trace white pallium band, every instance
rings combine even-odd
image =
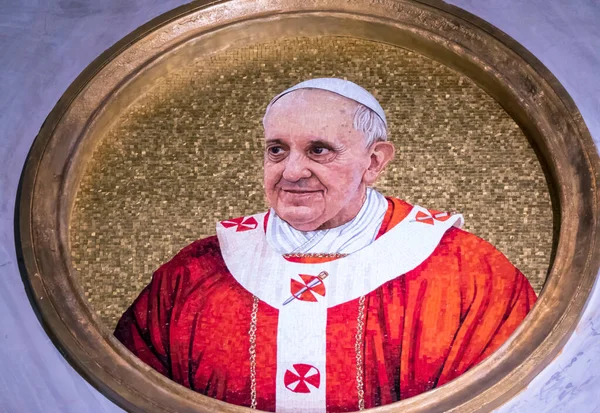
[[[327,317],[327,306],[326,297],[318,297],[316,302],[311,302],[295,300],[279,310],[278,325],[284,328],[278,328],[277,343],[276,412],[296,412],[300,410],[304,412],[325,412],[326,370],[326,341],[323,336],[326,329]],[[305,383],[311,393],[297,393],[287,388],[284,378],[287,370],[294,372],[294,364],[304,364],[312,366],[319,371],[319,385],[318,389],[309,383]]]
[[[414,269],[431,255],[448,229],[453,226],[462,227],[463,215],[456,214],[443,221],[432,218],[431,224],[415,219],[418,213],[430,215],[428,210],[415,206],[407,216],[393,228],[368,246],[343,258],[320,264],[293,263],[286,260],[268,245],[262,225],[253,230],[238,232],[217,223],[217,233],[224,261],[235,279],[248,291],[279,311],[277,345],[276,411],[281,412],[326,412],[326,337],[327,309],[358,298],[369,293],[385,283]],[[282,305],[290,295],[292,279],[304,284],[300,274],[316,276],[323,271],[327,271],[329,275],[322,281],[325,287],[325,295],[313,294],[317,301],[294,300],[286,306]],[[309,383],[307,393],[298,393],[286,387],[284,379],[287,369],[294,373],[293,364],[305,364],[315,367],[320,373],[320,382],[318,388]],[[265,213],[253,217],[262,224]]]

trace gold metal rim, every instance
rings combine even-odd
[[[85,378],[111,399],[128,411],[198,412],[240,412],[248,410],[202,396],[167,379],[131,355],[94,316],[76,282],[70,256],[68,233],[70,213],[81,174],[103,129],[109,126],[113,114],[130,104],[156,78],[166,73],[167,65],[185,61],[194,56],[289,35],[330,35],[355,37],[382,42],[410,49],[439,61],[467,75],[494,97],[521,126],[537,151],[548,176],[557,208],[558,242],[553,265],[537,304],[515,334],[493,355],[457,379],[437,389],[400,402],[374,409],[380,412],[464,412],[492,410],[522,390],[558,354],[578,322],[600,266],[599,241],[598,187],[599,159],[590,135],[570,96],[546,68],[525,49],[496,28],[459,9],[434,0],[394,0],[340,2],[335,0],[275,0],[268,2],[231,0],[218,2],[196,1],[163,15],[134,31],[100,56],[70,86],[46,120],[30,152],[22,175],[17,210],[19,256],[24,280],[33,305],[54,343]]]

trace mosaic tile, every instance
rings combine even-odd
[[[552,207],[544,174],[530,143],[513,119],[489,96],[471,80],[434,61],[404,49],[363,40],[331,37],[281,39],[277,42],[224,51],[208,57],[200,57],[157,81],[153,88],[123,112],[96,149],[81,182],[71,219],[71,251],[82,289],[92,308],[110,329],[151,279],[152,272],[190,242],[215,233],[215,221],[260,212],[266,208],[262,187],[262,116],[270,98],[286,88],[307,78],[336,76],[354,81],[375,94],[386,111],[390,138],[398,149],[394,160],[376,186],[382,193],[433,209],[459,211],[465,215],[466,229],[491,242],[527,276],[537,293],[541,290],[548,270],[553,239]]]

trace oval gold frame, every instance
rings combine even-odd
[[[558,208],[558,241],[554,262],[536,306],[512,337],[495,353],[460,377],[444,386],[403,401],[372,410],[379,412],[464,412],[492,410],[519,392],[558,354],[577,324],[600,266],[598,191],[599,158],[590,135],[576,107],[562,86],[538,60],[505,34],[476,17],[450,5],[432,0],[358,0],[343,2],[336,0],[274,0],[268,1],[234,0],[214,2],[196,1],[158,17],[127,36],[95,60],[69,88],[48,117],[32,147],[22,176],[17,213],[19,250],[24,280],[33,304],[49,335],[71,364],[97,388],[122,407],[130,411],[195,412],[241,412],[247,410],[198,394],[167,379],[129,353],[94,316],[77,283],[70,255],[69,218],[79,181],[95,144],[116,114],[127,106],[173,66],[194,56],[289,35],[299,36],[328,35],[356,37],[404,47],[444,63],[471,78],[499,102],[530,138],[548,175]]]

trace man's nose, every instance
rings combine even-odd
[[[292,182],[296,182],[302,179],[305,179],[310,177],[312,173],[308,167],[310,160],[306,156],[302,154],[298,154],[290,153],[290,154],[285,161],[285,167],[282,176],[285,180]]]

